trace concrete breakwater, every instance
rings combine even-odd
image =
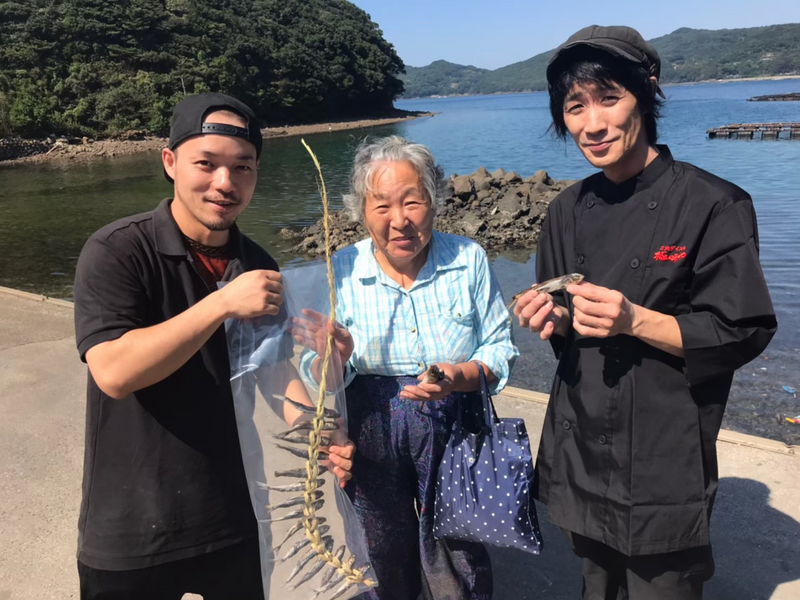
[[[444,204],[436,219],[435,228],[440,231],[466,236],[479,243],[488,251],[534,248],[549,204],[559,193],[575,181],[553,180],[546,171],[541,170],[526,178],[513,171],[506,172],[501,168],[491,172],[480,166],[473,174],[452,176],[447,180]],[[292,249],[295,253],[316,256],[324,254],[324,232],[321,220],[313,225],[297,230],[285,228],[280,232],[282,237],[296,242]],[[332,212],[331,229],[333,251],[364,239],[368,235],[361,223],[350,221],[345,211]]]

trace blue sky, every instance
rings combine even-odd
[[[682,27],[705,29],[739,28],[783,23],[800,22],[800,0],[662,0],[649,2],[624,0],[351,0],[372,16],[407,65],[424,66],[437,59],[492,69],[523,60],[557,46],[577,30],[590,24],[611,25],[627,25],[638,29],[646,39],[662,36]]]

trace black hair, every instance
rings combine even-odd
[[[656,87],[650,79],[651,75],[647,67],[587,46],[580,46],[565,54],[561,61],[568,62],[549,88],[550,106],[552,121],[551,129],[558,138],[566,139],[568,131],[564,118],[564,100],[575,85],[594,85],[604,88],[609,88],[616,85],[623,87],[635,97],[638,108],[642,116],[648,142],[651,146],[657,142],[657,123],[663,103],[656,95]]]

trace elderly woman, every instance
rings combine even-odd
[[[351,176],[351,191],[344,204],[352,219],[361,221],[370,236],[333,256],[339,321],[335,326],[318,313],[306,312],[307,319],[297,320],[293,330],[297,341],[321,353],[326,331],[332,332],[344,371],[350,437],[357,447],[352,481],[347,488],[362,522],[379,587],[365,594],[365,598],[409,600],[418,598],[491,599],[492,581],[487,551],[481,544],[436,540],[432,534],[436,475],[459,405],[479,401],[479,363],[483,366],[492,389],[502,389],[517,354],[501,293],[483,248],[468,239],[434,231],[435,216],[443,205],[443,172],[427,147],[393,136],[360,145]],[[319,381],[319,356],[313,351],[303,357],[304,370]],[[424,372],[432,365],[439,366],[445,377],[436,383],[424,383]]]

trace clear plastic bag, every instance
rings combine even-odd
[[[300,358],[307,350],[294,344],[289,330],[292,317],[301,317],[303,308],[329,315],[329,293],[325,264],[319,263],[283,271],[284,303],[281,315],[249,320],[230,319],[225,324],[230,358],[231,382],[241,449],[251,498],[258,523],[265,597],[286,600],[317,598],[323,600],[352,598],[377,583],[369,565],[364,533],[351,502],[332,473],[323,471],[315,478],[313,465],[307,466],[310,433],[319,392],[310,374],[300,375]],[[325,401],[326,417],[321,422],[322,436],[338,435],[328,428],[336,426],[346,434],[347,415],[342,382],[343,371],[337,353],[333,351]],[[307,412],[299,410],[288,398],[307,407]]]

